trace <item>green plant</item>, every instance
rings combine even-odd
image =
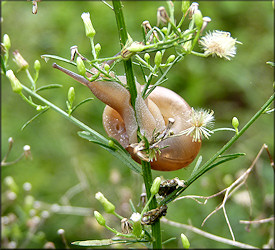
[[[87,68],[92,67],[104,75],[105,81],[116,81],[119,85],[121,82],[115,73],[115,66],[122,62],[126,71],[127,87],[131,96],[131,102],[134,109],[137,92],[134,78],[132,60],[140,67],[145,85],[141,96],[145,98],[159,85],[164,83],[167,79],[167,75],[170,69],[183,58],[192,54],[206,57],[214,53],[227,59],[234,56],[236,40],[230,37],[228,33],[221,32],[211,33],[204,39],[205,53],[193,52],[203,29],[210,19],[203,19],[201,13],[195,5],[185,7],[186,2],[183,3],[182,19],[176,27],[174,16],[174,8],[172,3],[168,1],[169,15],[164,8],[159,8],[160,21],[166,22],[168,26],[161,29],[157,27],[150,28],[147,23],[143,23],[144,39],[143,43],[135,42],[127,34],[121,9],[121,3],[114,0],[113,5],[119,29],[122,46],[121,51],[113,57],[99,58],[100,46],[94,44],[95,31],[91,23],[87,19],[87,15],[83,17],[87,35],[90,40],[93,59],[88,59],[73,48],[73,52],[78,53],[77,63],[61,57],[50,55],[43,55],[43,58],[59,60],[77,67],[79,74],[84,76],[87,81],[96,81],[101,74],[93,72]],[[235,141],[241,137],[251,124],[264,113],[268,112],[268,108],[274,100],[273,95],[249,121],[242,129],[238,130],[238,126],[235,122],[231,128],[211,130],[204,128],[207,124],[194,125],[194,130],[184,131],[187,136],[191,136],[196,140],[200,140],[202,135],[209,137],[211,133],[223,130],[232,130],[235,134],[229,142],[210,158],[207,162],[200,166],[201,157],[197,162],[193,172],[181,185],[176,185],[174,190],[163,199],[156,200],[155,193],[151,194],[153,180],[149,161],[142,161],[142,167],[132,159],[128,152],[114,139],[105,137],[75,118],[72,113],[79,105],[73,106],[75,93],[70,89],[66,103],[68,110],[64,111],[37,93],[41,88],[37,90],[36,83],[40,68],[35,66],[37,76],[33,79],[28,70],[28,66],[21,64],[20,69],[24,70],[32,84],[31,89],[20,83],[7,67],[7,62],[5,58],[2,69],[11,81],[14,91],[20,95],[40,112],[35,118],[51,108],[85,131],[77,133],[82,137],[99,145],[123,161],[133,170],[143,176],[148,200],[139,216],[134,216],[130,222],[124,222],[126,227],[133,228],[133,234],[121,233],[106,225],[105,219],[97,211],[95,215],[97,221],[118,236],[124,238],[95,241],[76,242],[73,244],[89,246],[95,245],[99,246],[120,243],[145,243],[151,245],[155,248],[161,248],[162,244],[159,219],[164,213],[165,208],[160,212],[160,207],[168,204],[177,198],[196,180],[210,169],[222,163],[235,159],[245,154],[238,153],[223,155],[226,150],[232,146]],[[222,36],[228,44],[224,53],[208,50],[206,45],[215,36]],[[144,134],[138,133],[143,148],[150,161],[159,152],[159,148],[149,148],[149,140]],[[157,213],[156,220],[150,221],[151,233],[147,225],[141,226],[143,214],[151,212]],[[179,30],[186,16],[190,11],[192,16],[188,30]],[[171,48],[175,48],[173,54],[168,57],[165,63],[161,63],[165,52]],[[42,102],[44,106],[36,104],[31,97],[27,98],[22,91]],[[153,65],[149,62],[151,55],[156,52]],[[111,213],[121,219],[124,218],[111,209]],[[61,87],[55,84],[46,86],[48,88]],[[211,120],[209,113],[205,112],[203,116]],[[86,68],[81,57],[90,66]],[[107,201],[103,199],[102,204],[106,206]],[[92,76],[86,76],[85,72],[89,72]],[[136,213],[136,209],[133,205],[133,213]],[[106,212],[110,212],[108,208],[104,207]],[[193,132],[197,130],[200,136]],[[113,63],[102,64],[110,61]],[[150,211],[145,211],[148,206]],[[79,103],[85,103],[87,99]],[[4,57],[8,58],[6,52]]]

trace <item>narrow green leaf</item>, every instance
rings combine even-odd
[[[104,239],[102,240],[93,240],[77,241],[71,243],[71,244],[79,246],[108,246],[113,244],[126,243],[128,242],[126,241],[114,241],[111,239]]]
[[[191,176],[193,176],[195,172],[196,172],[200,165],[202,161],[202,156],[199,156],[199,157],[193,170],[191,174]]]
[[[23,131],[24,128],[31,123],[31,122],[44,113],[48,110],[49,110],[49,107],[47,107],[47,108],[43,110],[36,115],[28,121],[21,127],[21,131]]]
[[[78,135],[83,138],[94,143],[98,144],[109,151],[109,152],[123,162],[131,169],[139,174],[142,174],[142,171],[140,165],[132,159],[130,154],[129,154],[127,150],[126,150],[113,138],[110,139],[114,142],[115,147],[112,147],[104,141],[103,140],[99,140],[98,137],[94,136],[90,133],[85,131],[80,131],[82,132],[78,132]]]
[[[103,147],[111,150],[115,150],[115,149],[111,147],[102,140],[101,140],[97,137],[90,133],[85,131],[81,131],[77,133],[79,136],[91,142],[98,144]]]
[[[50,59],[53,59],[68,63],[73,65],[76,66],[76,63],[65,58],[64,58],[57,56],[53,55],[49,55],[45,54],[47,55],[41,55],[41,58],[45,59],[46,61]]]
[[[220,158],[233,157],[237,157],[247,155],[244,153],[232,153],[234,154],[221,155],[217,158]]]
[[[85,103],[94,99],[95,98],[88,98],[84,100],[79,103],[72,108],[71,113],[72,114],[75,109],[76,111],[76,107],[77,108],[81,105]]]
[[[63,85],[57,84],[49,84],[51,85],[46,85],[36,89],[35,93],[36,91],[36,93],[43,90],[48,89],[59,88],[63,87]]]

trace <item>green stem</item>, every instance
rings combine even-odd
[[[161,204],[166,204],[172,201],[176,198],[197,179],[201,176],[206,172],[210,170],[211,168],[215,166],[216,165],[213,165],[214,161],[218,158],[235,143],[250,126],[259,118],[261,114],[263,114],[265,110],[269,107],[274,100],[274,95],[272,95],[267,101],[260,109],[245,125],[241,130],[232,137],[230,141],[229,141],[213,156],[199,169],[186,180],[185,183],[186,186],[179,189],[175,191],[162,200]]]
[[[145,186],[147,196],[148,200],[150,199],[151,195],[150,188],[151,190],[152,182],[153,182],[152,177],[151,168],[150,163],[143,161],[142,162],[142,167],[143,175]],[[154,238],[153,244],[153,248],[156,249],[162,249],[161,236],[160,222],[158,219],[156,222],[151,225],[153,238]],[[158,205],[157,201],[155,196],[154,196],[149,204],[149,208],[150,210],[156,208]]]
[[[127,38],[128,38],[122,10],[122,6],[120,1],[112,0],[117,23],[121,46],[122,48],[126,44]],[[124,66],[126,75],[127,83],[131,97],[131,104],[135,109],[135,101],[137,96],[137,92],[134,77],[131,58],[124,62]],[[152,184],[152,176],[150,163],[144,162],[142,160],[142,166],[144,182],[145,182],[146,192],[148,200],[150,199],[151,195],[150,189]],[[153,249],[161,249],[161,238],[160,221],[158,220],[151,225],[153,238],[154,238],[153,245]],[[150,203],[148,208],[153,209],[158,206],[155,196]]]
[[[36,88],[36,84],[31,75],[28,69],[25,70],[27,75],[29,79],[32,84],[32,89],[35,90]]]
[[[126,29],[126,25],[125,25],[121,2],[116,0],[112,0],[117,24],[120,39],[121,49],[125,45],[128,38]],[[129,86],[129,90],[131,97],[131,103],[134,108],[135,104],[135,100],[137,96],[137,92],[134,77],[132,63],[131,59],[126,60],[128,61],[124,61],[124,66],[126,75],[127,85]]]

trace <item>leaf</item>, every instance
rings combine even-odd
[[[218,158],[235,157],[238,158],[236,157],[247,155],[244,153],[232,153],[234,154],[220,155]]]
[[[123,162],[132,170],[139,174],[142,174],[141,166],[131,158],[131,156],[128,151],[121,146],[114,138],[112,138],[110,139],[114,142],[114,146],[110,146],[106,141],[98,139],[98,137],[86,131],[81,131],[77,134],[81,137],[87,140],[95,143],[100,145],[102,147],[109,151],[110,153]]]
[[[202,156],[199,156],[199,157],[193,170],[191,174],[191,176],[193,176],[195,172],[196,172],[200,165],[202,161]]]
[[[47,89],[59,88],[63,87],[63,85],[57,84],[49,84],[51,85],[46,85],[41,87],[35,90],[37,91],[34,92],[38,93],[37,92]]]
[[[114,244],[128,243],[126,242],[128,241],[114,241],[111,239],[104,239],[102,240],[93,240],[77,241],[71,243],[71,244],[79,246],[108,246]]]
[[[39,116],[46,112],[49,108],[48,106],[47,108],[43,110],[36,115],[28,121],[21,127],[21,131],[23,131],[24,128],[28,125]]]
[[[94,99],[95,98],[88,98],[82,101],[78,104],[73,107],[71,113],[72,114],[74,110],[80,106],[81,105],[85,103]]]
[[[102,140],[101,140],[96,136],[94,136],[94,135],[90,133],[85,131],[80,131],[82,132],[78,132],[78,135],[83,138],[91,142],[98,144],[103,147],[111,150],[116,150],[112,147],[111,147]]]
[[[67,59],[57,56],[53,55],[49,55],[45,54],[47,55],[41,55],[41,58],[49,60],[49,59],[53,59],[65,62],[73,65],[76,66],[76,63]]]

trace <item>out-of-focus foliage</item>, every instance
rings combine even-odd
[[[79,240],[96,239],[111,237],[110,233],[98,226],[93,216],[93,210],[102,211],[102,207],[94,198],[94,194],[100,191],[116,205],[119,213],[128,218],[131,214],[129,198],[137,205],[142,191],[142,180],[105,150],[77,136],[79,129],[52,111],[48,111],[21,131],[22,125],[36,113],[35,109],[23,102],[19,95],[14,94],[7,79],[2,76],[2,156],[8,150],[8,137],[13,136],[15,143],[9,159],[15,159],[25,144],[31,145],[33,161],[23,160],[14,165],[2,168],[2,179],[12,175],[19,188],[26,182],[32,183],[32,195],[38,200],[50,204],[56,203],[91,208],[91,216],[82,216],[58,214],[51,215],[40,229],[46,236],[39,242],[31,242],[28,247],[42,247],[46,240],[53,241],[57,247],[64,247],[56,232],[60,228],[64,228],[68,242]],[[228,31],[244,45],[238,45],[236,57],[230,61],[212,57],[206,58],[188,56],[171,70],[165,86],[180,94],[193,108],[201,107],[215,110],[215,128],[231,126],[231,117],[238,117],[241,128],[269,97],[272,93],[273,75],[273,68],[265,63],[274,60],[273,39],[273,8],[270,1],[203,1],[198,3],[203,15],[211,17],[207,30],[221,30]],[[98,1],[46,1],[38,2],[38,13],[33,16],[31,2],[11,2],[7,1],[2,9],[2,35],[6,33],[11,37],[11,51],[18,49],[31,66],[37,58],[42,62],[38,86],[50,84],[62,84],[63,88],[41,92],[44,97],[66,110],[67,91],[73,85],[76,93],[76,103],[93,95],[89,90],[51,67],[52,61],[47,63],[39,57],[43,54],[52,54],[70,58],[70,46],[77,45],[80,53],[91,58],[91,51],[89,41],[85,36],[83,24],[80,16],[84,12],[90,12],[93,25],[96,30],[95,42],[102,44],[101,56],[111,56],[116,54],[120,49],[114,13],[108,6]],[[268,217],[274,213],[273,200],[273,172],[265,152],[258,162],[253,173],[249,178],[247,188],[251,193],[253,209],[251,215],[249,207],[233,199],[227,203],[228,216],[238,241],[261,247],[265,244],[273,234],[271,224],[264,224],[252,227],[247,231],[245,225],[240,224],[239,220],[259,219]],[[264,115],[253,124],[228,153],[245,152],[246,156],[224,164],[206,174],[186,190],[186,194],[210,195],[223,189],[228,185],[224,179],[235,179],[239,173],[249,167],[264,142],[273,153],[273,115]],[[155,26],[157,8],[166,4],[159,1],[125,1],[123,10],[128,31],[132,38],[138,41],[142,41],[141,24],[145,19]],[[186,224],[190,219],[194,226],[200,227],[201,221],[222,201],[218,198],[209,202],[204,207],[191,200],[183,200],[169,205],[167,218]],[[97,131],[106,135],[102,125],[101,115],[104,105],[95,99],[76,110],[73,115]],[[200,152],[205,162],[234,135],[229,132],[216,132],[208,141],[204,141]],[[202,229],[221,236],[231,238],[222,213],[220,212],[209,219]],[[186,231],[192,248],[224,248],[224,244],[218,243]],[[178,240],[170,242],[167,246],[173,248],[181,247],[180,236],[182,230],[166,225],[162,225],[164,240],[176,236]],[[195,163],[188,168],[169,173],[153,171],[153,177],[161,175],[165,178],[187,178],[191,173]],[[80,183],[80,191],[68,202],[65,198],[71,194],[66,192]],[[106,215],[106,219],[111,226],[118,227],[120,223],[117,218]],[[179,22],[181,2],[175,1],[175,17]],[[28,81],[22,71],[16,75],[25,85]],[[1,212],[7,214],[14,209],[12,203]],[[138,80],[142,79],[139,69],[134,68]],[[16,64],[10,59],[10,66],[16,73]],[[19,196],[13,204],[22,203],[23,197]]]

